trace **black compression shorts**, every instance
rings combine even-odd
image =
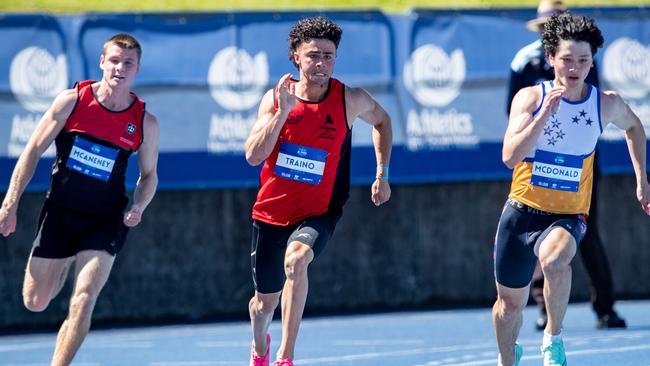
[[[252,273],[255,289],[261,293],[274,293],[282,290],[285,278],[284,265],[284,258],[288,244],[294,241],[298,241],[312,247],[315,259],[322,253],[333,233],[340,215],[326,215],[309,217],[296,224],[285,226],[272,225],[256,220],[253,223],[251,258]]]

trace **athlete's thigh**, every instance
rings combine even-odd
[[[536,256],[533,252],[533,245],[529,241],[530,234],[534,227],[533,223],[535,218],[531,213],[520,212],[506,203],[499,222],[495,239],[494,248],[494,273],[497,283],[509,288],[523,288],[528,286],[532,277],[537,260]]]
[[[251,264],[252,276],[256,291],[262,294],[276,293],[282,290],[284,283],[284,260],[287,244],[287,240],[293,230],[293,226],[288,227],[273,225],[258,221],[254,221],[253,225],[251,247]]]
[[[74,257],[64,258],[47,258],[37,257],[30,254],[26,267],[23,285],[23,295],[27,298],[42,297],[48,301],[60,287],[62,281],[65,281],[65,275],[71,264],[74,260]]]
[[[555,221],[540,235],[535,244],[535,250],[542,262],[550,257],[559,258],[562,262],[569,263],[576,254],[578,244],[586,232],[586,223],[584,217],[579,215],[559,219]]]
[[[109,277],[115,258],[116,257],[103,250],[84,250],[76,254],[75,275],[75,293],[83,292],[87,292],[92,295],[97,296],[105,284]]]
[[[332,236],[339,218],[339,216],[326,214],[324,215],[311,217],[306,219],[295,228],[288,240],[289,243],[296,241],[308,246],[314,251],[314,258],[317,258],[323,251],[329,242]]]

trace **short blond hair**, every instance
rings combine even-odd
[[[135,49],[137,53],[138,62],[140,62],[142,51],[141,47],[139,43],[136,38],[128,34],[124,33],[120,33],[113,36],[104,43],[103,50],[103,55],[106,56],[107,48],[113,45],[117,46],[123,49]]]

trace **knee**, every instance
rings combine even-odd
[[[90,316],[94,307],[96,297],[86,291],[79,291],[74,294],[70,300],[70,314],[81,316]]]
[[[33,312],[41,312],[45,310],[49,304],[50,300],[48,296],[40,296],[32,294],[23,294],[23,302],[26,309]]]
[[[560,256],[553,255],[542,259],[540,259],[540,264],[545,277],[547,278],[551,278],[556,275],[570,271],[570,262],[564,259]]]
[[[292,280],[306,276],[308,266],[313,258],[312,249],[301,243],[300,246],[290,247],[286,253],[284,265],[285,273],[287,278]]]
[[[526,305],[526,301],[522,301],[522,299],[513,297],[505,296],[498,296],[495,306],[496,310],[501,314],[507,316],[516,314],[521,313],[524,309]]]
[[[252,316],[261,316],[268,315],[273,313],[277,307],[279,303],[279,297],[269,298],[267,296],[263,298],[259,296],[253,296],[249,303],[249,311]]]

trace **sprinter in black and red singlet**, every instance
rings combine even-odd
[[[268,91],[261,101],[257,120],[246,142],[246,159],[252,165],[264,164],[260,174],[260,188],[253,208],[252,269],[256,292],[248,305],[254,334],[250,362],[250,366],[269,366],[270,337],[267,332],[282,293],[282,339],[273,366],[293,366],[295,343],[307,296],[308,282],[308,266],[327,244],[342,213],[343,206],[349,195],[351,131],[354,120],[360,118],[373,126],[373,141],[376,153],[377,175],[371,189],[371,200],[377,206],[389,200],[388,168],[392,143],[391,121],[384,109],[363,89],[349,87],[331,77],[342,32],[338,25],[322,17],[302,19],[294,25],[289,34],[289,58],[299,70],[299,80],[294,79],[291,74],[284,75],[274,89]]]
[[[45,112],[18,161],[0,211],[0,233],[6,237],[15,231],[19,201],[35,170],[38,160],[50,145],[55,141],[57,153],[52,172],[51,185],[41,213],[37,235],[26,268],[23,289],[23,301],[28,310],[42,312],[62,288],[72,263],[76,261],[74,290],[70,299],[69,313],[59,331],[51,365],[62,366],[70,364],[89,330],[93,310],[98,296],[108,278],[116,255],[124,244],[128,228],[138,225],[145,209],[154,196],[157,185],[157,145],[159,126],[154,116],[145,111],[145,103],[130,90],[140,66],[141,48],[137,40],[128,34],[117,34],[105,43],[99,62],[104,75],[100,81],[83,81],[58,95],[49,109]],[[129,155],[138,150],[139,178],[131,206],[126,210],[129,201],[125,195],[125,177]]]

